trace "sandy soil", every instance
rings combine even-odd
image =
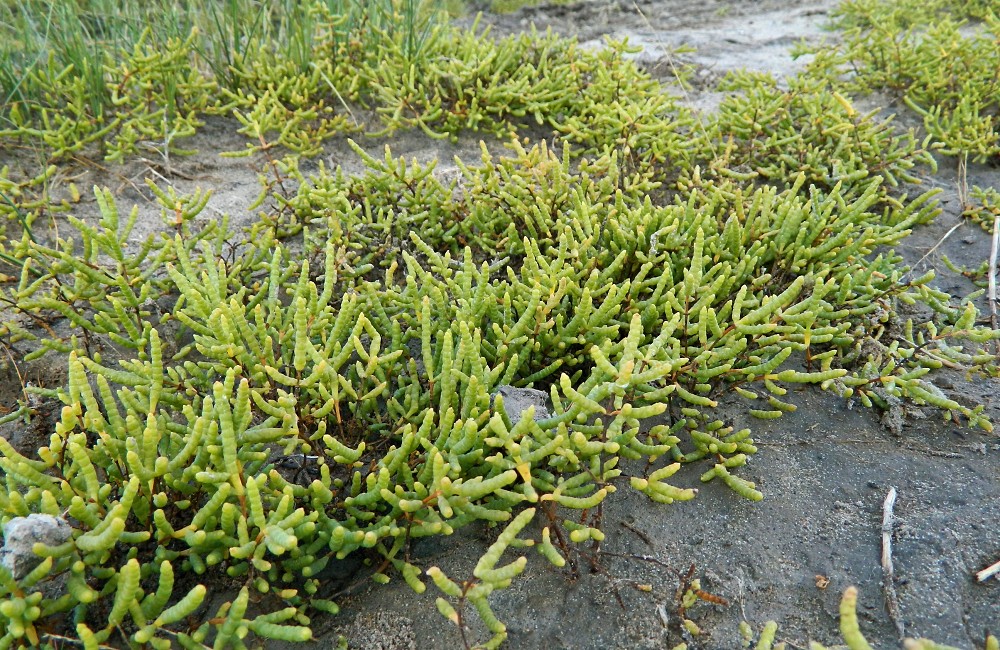
[[[909,408],[888,428],[877,413],[816,390],[802,390],[790,398],[800,409],[774,422],[752,420],[741,403],[723,405],[736,427],[752,426],[760,449],[742,475],[758,483],[766,498],[760,503],[747,502],[720,484],[698,485],[697,472],[685,472],[678,482],[702,489],[695,501],[661,507],[626,489],[610,496],[604,509],[607,538],[595,563],[580,556],[578,577],[552,567],[531,552],[526,575],[491,600],[498,617],[509,625],[509,649],[669,648],[684,640],[678,627],[676,587],[692,566],[704,590],[727,600],[727,606],[700,602],[686,613],[705,633],[688,641],[690,648],[740,648],[738,624],[745,619],[757,630],[769,619],[781,623],[778,638],[799,649],[811,639],[827,644],[837,642],[838,601],[845,586],[858,585],[862,629],[877,647],[898,647],[896,631],[886,611],[881,585],[880,550],[883,500],[890,485],[898,490],[894,543],[900,616],[908,635],[968,648],[981,645],[985,627],[1000,632],[1000,582],[976,583],[973,573],[1000,558],[1000,444],[995,436],[943,422],[937,413]],[[674,48],[685,44],[698,48],[682,60],[696,66],[700,88],[730,68],[749,67],[787,76],[802,66],[787,54],[797,40],[833,38],[821,28],[834,2],[799,0],[587,0],[566,6],[542,6],[507,15],[482,17],[497,36],[531,27],[574,35],[597,48],[604,36],[625,37],[645,49],[637,55],[654,74],[670,81]],[[132,162],[120,168],[74,170],[78,187],[105,184],[116,190],[121,206],[139,205],[140,219],[135,241],[160,228],[159,212],[142,180],[145,175],[173,183],[180,193],[208,187],[215,192],[203,219],[229,215],[234,225],[250,223],[249,207],[258,190],[254,160],[217,157],[216,151],[243,149],[243,141],[229,120],[214,120],[191,143],[203,152],[195,157]],[[347,636],[351,648],[440,650],[463,647],[458,632],[435,611],[433,586],[421,597],[399,580],[382,587],[365,580],[368,570],[358,558],[330,569],[329,592],[347,591],[339,617],[313,620],[320,640],[309,647],[334,648],[339,634]],[[940,254],[975,268],[989,255],[989,236],[973,224],[961,225],[927,255],[960,219],[954,171],[949,162],[926,184],[942,188],[941,217],[906,240],[901,250],[909,261],[942,270],[937,286],[962,295],[973,289],[967,279],[942,269]],[[417,563],[440,566],[456,579],[468,574],[496,532],[472,525],[448,538],[422,540],[415,549]],[[362,146],[377,154],[387,142],[396,156],[441,161],[439,171],[446,174],[456,155],[470,162],[479,159],[478,139],[469,137],[449,145],[409,132],[387,140],[363,139]],[[998,383],[955,375],[938,382],[958,399],[988,404],[987,414],[1000,423]],[[45,362],[28,367],[26,380],[51,386],[64,380],[62,365]],[[362,163],[343,141],[328,146],[326,162],[359,172]],[[3,432],[26,448],[47,436],[44,417],[34,427]],[[998,169],[971,167],[969,184],[1000,185]],[[708,111],[719,98],[710,91],[688,90],[687,102]],[[11,405],[21,395],[16,377],[0,383],[0,401]],[[480,641],[488,636],[473,625],[469,639]]]

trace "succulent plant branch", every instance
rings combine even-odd
[[[26,235],[3,240],[1,253],[21,267],[19,281],[0,288],[10,311],[0,335],[32,348],[25,361],[53,353],[66,359],[66,385],[40,392],[62,404],[47,445],[28,455],[0,437],[0,519],[40,515],[74,522],[68,542],[35,548],[40,563],[23,576],[0,566],[0,646],[27,647],[42,641],[162,648],[247,647],[246,638],[309,641],[313,615],[339,611],[320,579],[326,567],[357,552],[372,560],[379,583],[399,577],[418,593],[435,584],[439,612],[457,625],[467,648],[466,605],[471,605],[491,635],[480,647],[498,647],[507,636],[488,599],[526,570],[527,555],[504,563],[511,549],[532,548],[556,567],[599,561],[604,500],[620,489],[633,489],[662,504],[692,499],[698,491],[670,483],[687,465],[750,500],[765,498],[743,470],[757,450],[751,432],[717,415],[721,395],[739,395],[752,416],[771,420],[795,409],[788,387],[808,383],[873,407],[904,398],[990,431],[983,409],[952,400],[932,382],[942,365],[995,374],[995,356],[983,348],[1000,333],[979,325],[976,303],[934,289],[932,271],[912,280],[893,247],[916,226],[937,216],[935,193],[903,194],[920,166],[933,167],[933,143],[855,110],[843,88],[822,75],[802,75],[783,88],[772,78],[740,72],[723,81],[728,97],[697,131],[691,113],[631,60],[625,42],[592,51],[548,33],[491,40],[478,33],[425,22],[415,2],[391,4],[417,31],[393,31],[392,14],[333,15],[327,2],[310,6],[309,63],[252,41],[210,74],[198,30],[159,43],[151,31],[101,69],[111,103],[99,109],[86,101],[85,78],[53,59],[30,78],[52,89],[42,104],[14,103],[0,138],[31,141],[59,165],[80,154],[127,160],[147,141],[167,146],[200,127],[202,117],[231,113],[248,143],[241,155],[263,157],[258,223],[241,233],[214,219],[199,227],[210,196],[146,183],[162,209],[165,233],[131,242],[137,211],[124,218],[110,189],[93,188],[100,220],[88,223],[48,195],[55,168],[0,174],[0,214],[18,220]],[[338,112],[348,101],[378,115],[369,132],[416,128],[436,138],[481,129],[507,141],[507,153],[459,163],[460,178],[445,183],[432,164],[374,155],[352,143],[368,169],[360,175],[299,163],[359,126]],[[466,581],[415,563],[409,549],[423,537],[444,536],[475,522],[503,529]],[[512,410],[503,387],[542,389],[552,408]],[[234,597],[211,611],[205,583],[222,575],[235,582]],[[31,230],[43,212],[63,212],[73,236]],[[842,611],[845,641],[861,648],[850,591]],[[679,602],[716,602],[689,575]],[[226,42],[242,42],[216,13],[211,28]],[[531,121],[550,135],[533,142],[515,133]],[[17,314],[61,328],[25,326]],[[922,308],[927,317],[905,318],[909,306]],[[250,38],[267,21],[245,25]],[[64,580],[57,595],[41,587]]]

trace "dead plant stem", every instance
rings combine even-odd
[[[914,271],[918,268],[921,263],[925,260],[947,240],[953,232],[963,225],[963,221],[959,221],[946,232],[937,243],[922,256],[912,267]]]
[[[883,588],[889,615],[897,631],[900,640],[905,639],[905,629],[899,614],[898,599],[894,584],[894,571],[892,557],[892,530],[894,521],[893,510],[897,494],[895,487],[890,487],[883,505],[882,534],[882,547],[881,562],[883,573]]]
[[[996,283],[997,267],[998,247],[1000,247],[1000,214],[994,217],[991,252],[989,265],[990,267],[989,273],[988,296],[992,328],[997,330],[997,308]]]
[[[998,561],[986,568],[976,573],[977,580],[980,582],[985,582],[989,578],[995,575],[1000,572],[1000,561]]]

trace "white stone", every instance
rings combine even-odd
[[[4,545],[0,550],[0,563],[12,572],[14,579],[20,579],[38,565],[43,559],[32,551],[35,544],[40,543],[50,546],[56,546],[64,543],[71,538],[72,531],[70,526],[64,519],[44,514],[32,514],[25,517],[16,517],[3,526]]]

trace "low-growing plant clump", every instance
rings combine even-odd
[[[996,156],[987,92],[974,135],[952,140],[947,125],[971,115],[960,90],[931,89],[909,100],[929,116],[927,140],[855,109],[837,75],[807,74],[784,85],[760,75],[732,75],[720,111],[699,120],[629,58],[625,42],[585,51],[570,39],[535,33],[495,41],[433,19],[418,2],[293,4],[295,20],[230,3],[112,43],[96,38],[115,29],[111,18],[86,27],[73,48],[14,43],[21,57],[1,69],[0,143],[15,156],[0,173],[0,215],[6,220],[3,345],[16,364],[59,354],[68,372],[65,386],[33,388],[6,422],[36,418],[37,397],[59,400],[61,410],[41,449],[19,449],[0,437],[0,519],[43,514],[73,524],[68,542],[34,547],[40,563],[20,575],[0,566],[0,644],[4,647],[246,647],[250,638],[308,641],[314,619],[339,610],[321,577],[329,563],[363,553],[377,582],[401,578],[419,593],[434,584],[440,613],[461,626],[469,603],[493,636],[482,647],[498,647],[507,635],[488,600],[525,570],[526,558],[505,559],[513,549],[533,548],[554,565],[575,567],[579,553],[599,553],[603,499],[619,489],[637,490],[660,504],[694,498],[696,490],[672,486],[670,476],[693,469],[754,501],[764,497],[739,471],[756,449],[751,435],[715,413],[720,396],[736,392],[756,418],[775,418],[795,407],[782,398],[794,384],[812,384],[878,408],[900,399],[936,406],[944,417],[992,430],[982,410],[953,400],[934,384],[934,370],[944,366],[995,375],[994,330],[984,325],[972,297],[955,298],[932,287],[933,272],[912,279],[892,246],[938,212],[933,192],[907,194],[919,168],[933,169],[932,150]],[[126,215],[110,190],[95,187],[99,219],[75,216],[80,191],[60,174],[84,159],[110,165],[154,149],[165,169],[205,119],[232,114],[248,145],[236,154],[262,159],[258,222],[244,233],[203,216],[209,193],[180,194],[163,182],[146,181],[163,210],[164,232],[137,245],[130,237],[138,212]],[[460,177],[444,182],[433,166],[358,151],[368,170],[354,178],[324,165],[303,171],[329,138],[417,128],[436,138],[478,129],[507,141],[507,153],[460,163]],[[468,577],[411,562],[410,548],[421,537],[446,535],[476,521],[503,529]],[[508,411],[503,387],[539,388],[550,400],[550,413]],[[235,596],[209,610],[209,589],[222,584]],[[993,30],[997,20],[985,7],[979,16]]]
[[[814,49],[815,59],[809,64],[809,76],[827,80],[853,93],[865,94],[880,90],[897,97],[922,118],[926,132],[940,152],[957,158],[962,177],[967,161],[982,162],[995,161],[1000,152],[1000,50],[997,46],[1000,26],[994,3],[986,1],[936,0],[923,3],[893,3],[870,0],[849,0],[840,5],[834,14],[834,25],[843,32],[843,42],[840,46]],[[994,189],[975,186],[963,197],[966,216],[992,231],[996,202]]]

